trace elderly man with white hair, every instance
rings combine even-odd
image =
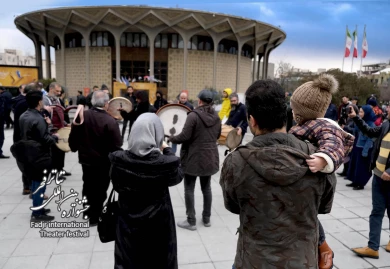
[[[97,225],[98,220],[104,202],[107,197],[107,191],[109,186],[110,180],[109,176],[110,162],[108,158],[109,153],[120,150],[122,145],[122,139],[119,127],[115,119],[106,112],[108,105],[109,97],[105,92],[98,90],[93,93],[92,100],[93,108],[83,112],[83,119],[77,117],[75,121],[82,124],[78,125],[72,124],[72,129],[69,138],[69,145],[73,153],[78,151],[79,158],[79,162],[82,166],[83,174],[83,188],[82,193],[87,199],[87,203],[90,207],[84,214],[85,219],[89,218],[91,227]]]

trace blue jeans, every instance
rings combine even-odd
[[[380,244],[380,238],[382,226],[383,217],[387,208],[387,213],[390,219],[390,182],[382,180],[379,176],[374,175],[372,185],[372,204],[373,208],[369,219],[370,229],[368,246],[372,249],[378,251]]]
[[[177,149],[177,144],[172,143],[172,152],[175,153],[176,153]]]
[[[42,182],[36,181],[32,181],[31,190],[33,203],[33,207],[37,207],[43,204],[44,197],[43,196],[45,192],[46,188],[46,185],[42,188],[36,193],[34,195],[35,190],[37,190],[41,183]],[[39,216],[45,213],[43,207],[42,209],[34,211],[32,211],[32,215],[35,216]],[[42,198],[41,196],[42,194]]]

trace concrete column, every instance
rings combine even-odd
[[[183,50],[184,55],[183,76],[183,85],[182,90],[187,89],[186,83],[187,81],[187,74],[188,56],[188,47],[187,49],[189,38],[185,37],[183,37],[183,43],[184,41]]]
[[[117,81],[120,81],[120,41],[121,35],[115,34],[114,37],[115,37],[116,55],[116,77]]]
[[[51,71],[51,62],[50,45],[47,43],[46,42],[45,49],[46,66],[46,77],[47,79],[51,79],[52,78]]]
[[[237,92],[239,91],[240,81],[240,72],[241,58],[242,46],[239,42],[238,45],[238,50],[237,61],[236,78],[236,88],[235,92]]]
[[[150,71],[149,74],[150,78],[153,78],[154,80],[154,62],[155,44],[155,36],[148,36],[150,45],[150,49],[149,64]]]
[[[42,58],[41,45],[38,38],[35,38],[34,45],[35,47],[36,65],[38,68],[38,79],[42,79],[43,78],[42,65]]]
[[[214,52],[213,69],[213,88],[216,89],[217,85],[216,87],[217,81],[217,60],[218,48],[219,42],[215,42],[214,40]]]
[[[88,34],[84,34],[83,37],[85,41],[85,49],[86,67],[86,76],[85,87],[91,87],[90,82],[90,48],[89,44],[90,36],[90,31]]]
[[[268,70],[269,60],[270,54],[273,49],[272,49],[268,50],[268,51],[266,55],[266,66],[265,75],[265,79],[269,78],[268,77]]]
[[[60,36],[59,37],[61,45],[61,56],[62,64],[63,80],[62,84],[66,85],[66,68],[65,51],[65,34],[64,34]]]
[[[262,79],[266,79],[266,73],[268,62],[267,64],[268,60],[267,59],[268,51],[267,49],[264,55],[263,63],[262,78]]]
[[[258,56],[258,63],[257,76],[257,80],[260,80],[261,77],[260,76],[261,59],[263,58],[263,54],[259,53]]]

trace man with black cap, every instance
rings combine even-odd
[[[44,170],[51,170],[51,159],[50,148],[55,144],[58,139],[58,135],[56,134],[51,135],[48,130],[48,125],[51,124],[50,118],[42,116],[41,111],[44,105],[43,100],[43,93],[37,90],[35,84],[26,86],[31,90],[26,95],[26,99],[28,106],[28,110],[22,114],[19,120],[21,135],[21,140],[13,145],[11,150],[18,162],[22,163],[24,172],[28,177],[30,183],[31,181],[31,190],[34,208],[40,207],[43,203],[46,184],[42,189],[40,186],[44,177]],[[46,209],[42,208],[42,209],[32,211],[31,221],[49,221],[55,218],[46,214],[50,212],[50,209]]]
[[[217,140],[221,133],[221,122],[219,117],[213,107],[213,93],[209,90],[202,90],[198,96],[198,107],[192,111],[188,113],[185,124],[182,131],[179,135],[170,137],[169,140],[173,143],[178,144],[182,144],[181,151],[181,157],[182,167],[185,174],[184,184],[185,192],[185,200],[187,216],[187,220],[177,224],[179,227],[193,231],[196,230],[196,219],[194,201],[194,190],[197,176],[199,176],[204,203],[202,217],[203,223],[206,228],[211,226],[210,220],[211,212],[212,195],[210,184],[211,176],[219,171],[219,155],[217,145]]]

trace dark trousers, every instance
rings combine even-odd
[[[65,152],[61,150],[55,145],[53,145],[51,149],[52,157],[52,165],[53,169],[55,169],[59,172],[64,169],[65,156]]]
[[[184,182],[185,194],[185,199],[187,219],[190,225],[196,225],[196,216],[195,207],[194,194],[196,179],[198,177],[185,174]],[[203,211],[202,215],[204,220],[208,222],[211,215],[212,194],[211,189],[210,180],[211,182],[211,176],[204,176],[200,178],[201,189],[203,194]]]
[[[324,242],[326,239],[325,233],[322,225],[320,221],[318,219],[319,225],[319,237],[318,246],[321,246]]]
[[[110,164],[104,164],[102,165],[82,165],[83,173],[83,188],[82,193],[83,197],[86,196],[87,200],[87,205],[89,205],[89,210],[85,211],[84,216],[88,216],[92,224],[98,222],[104,202],[107,197],[107,191],[110,183],[109,172]]]
[[[14,125],[14,121],[12,119],[10,115],[11,113],[11,109],[6,109],[5,112],[5,123],[8,129],[12,124],[12,126]]]
[[[4,136],[4,117],[2,116],[0,116],[0,155],[2,155],[3,154],[2,147],[3,146],[5,137]]]
[[[374,175],[372,183],[372,206],[373,206],[369,221],[370,229],[368,247],[374,250],[378,250],[380,245],[380,238],[382,227],[382,223],[384,215],[386,210],[390,222],[390,182],[382,180],[379,176]]]
[[[124,140],[125,132],[126,134],[127,125],[129,125],[129,130],[128,135],[130,134],[131,126],[131,124],[129,120],[123,120],[122,136],[123,141]]]
[[[41,181],[32,181],[32,199],[33,207],[37,207],[42,205],[43,204],[45,189],[46,191],[46,185],[35,193],[33,193],[37,190],[41,183]],[[42,209],[38,210],[32,211],[32,215],[34,216],[38,216],[44,214],[44,209]]]
[[[31,180],[27,175],[24,170],[24,165],[20,162],[17,161],[17,165],[19,169],[22,173],[22,177],[23,187],[24,190],[31,190],[31,186],[32,184]]]

